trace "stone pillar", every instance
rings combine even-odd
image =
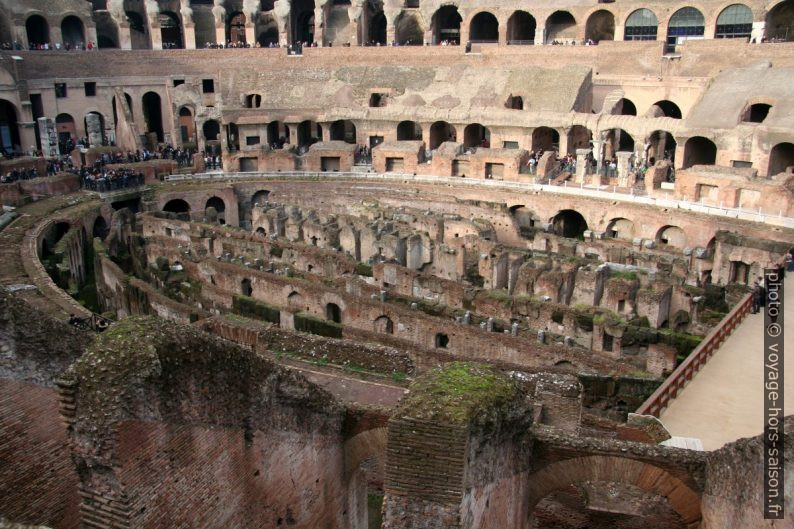
[[[318,43],[318,45],[325,46],[325,23],[326,25],[325,6],[315,7],[314,14],[314,22],[315,20],[314,29],[315,27],[314,36],[314,41]]]
[[[162,41],[162,32],[159,23],[155,25],[149,25],[150,36],[152,48],[154,50],[163,50]]]
[[[507,38],[508,40],[507,31],[507,20],[500,20],[498,30],[498,44],[503,46],[507,44]]]
[[[569,131],[563,128],[563,132],[559,136],[559,157],[562,157],[568,154]]]
[[[127,50],[131,50],[132,48],[130,26],[126,23],[118,25],[118,29],[119,45],[120,49]]]
[[[584,184],[586,177],[586,172],[588,168],[588,164],[587,155],[592,151],[589,149],[576,149],[576,169],[575,182],[579,184]]]
[[[594,139],[590,141],[593,147],[592,151],[594,158],[596,161],[596,171],[600,173],[603,163],[603,148],[605,141],[602,139]]]
[[[629,160],[633,153],[625,151],[616,152],[617,160],[618,187],[624,188],[633,186],[634,177],[630,173]]]
[[[255,26],[253,22],[246,22],[245,28],[246,42],[253,47],[256,42]]]
[[[536,27],[541,25],[539,24],[536,25],[535,40],[535,45],[541,46],[545,44],[546,31],[545,27]],[[535,20],[540,20],[539,18]]]
[[[760,21],[756,22],[753,22],[751,32],[751,42],[760,43],[762,39],[765,35],[765,21]]]
[[[52,118],[42,117],[38,119],[38,126],[41,143],[42,152],[45,157],[50,157],[57,156],[58,152],[58,141],[55,122]]]
[[[225,24],[221,23],[220,27],[217,24],[215,29],[216,35],[216,43],[225,45],[227,41],[226,37],[226,33]]]
[[[185,49],[196,49],[195,24],[184,25],[183,36]]]
[[[614,41],[622,41],[624,40],[625,32],[625,26],[623,25],[616,25],[614,29]]]
[[[101,120],[99,114],[93,113],[87,114],[85,119],[86,123],[86,133],[91,147],[102,146],[103,133]]]

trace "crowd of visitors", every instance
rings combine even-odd
[[[80,42],[75,44],[69,43],[52,42],[38,43],[30,43],[27,48],[17,41],[0,43],[0,49],[8,51],[22,51],[26,49],[30,51],[47,51],[51,50],[58,51],[70,51],[74,50],[81,51],[91,51],[99,48],[92,40],[86,43]]]
[[[81,187],[93,191],[104,192],[141,186],[144,182],[144,174],[140,171],[129,168],[119,168],[111,169],[98,162],[92,167],[83,166],[78,172],[81,178]]]

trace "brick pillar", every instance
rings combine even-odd
[[[149,25],[150,36],[152,48],[154,50],[162,50],[162,34],[161,29],[159,23],[155,25]]]

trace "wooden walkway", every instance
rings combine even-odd
[[[760,435],[763,430],[763,313],[748,315],[700,371],[662,414],[660,419],[674,437],[701,438],[705,450],[714,450],[736,439]],[[794,274],[789,274],[784,284],[785,357],[784,370],[785,387],[784,406],[786,416],[794,413]]]

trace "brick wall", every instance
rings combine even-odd
[[[14,380],[0,379],[0,513],[8,519],[15,522],[46,525],[58,529],[80,528],[78,486],[78,477],[70,456],[65,428],[60,418],[57,390]]]

